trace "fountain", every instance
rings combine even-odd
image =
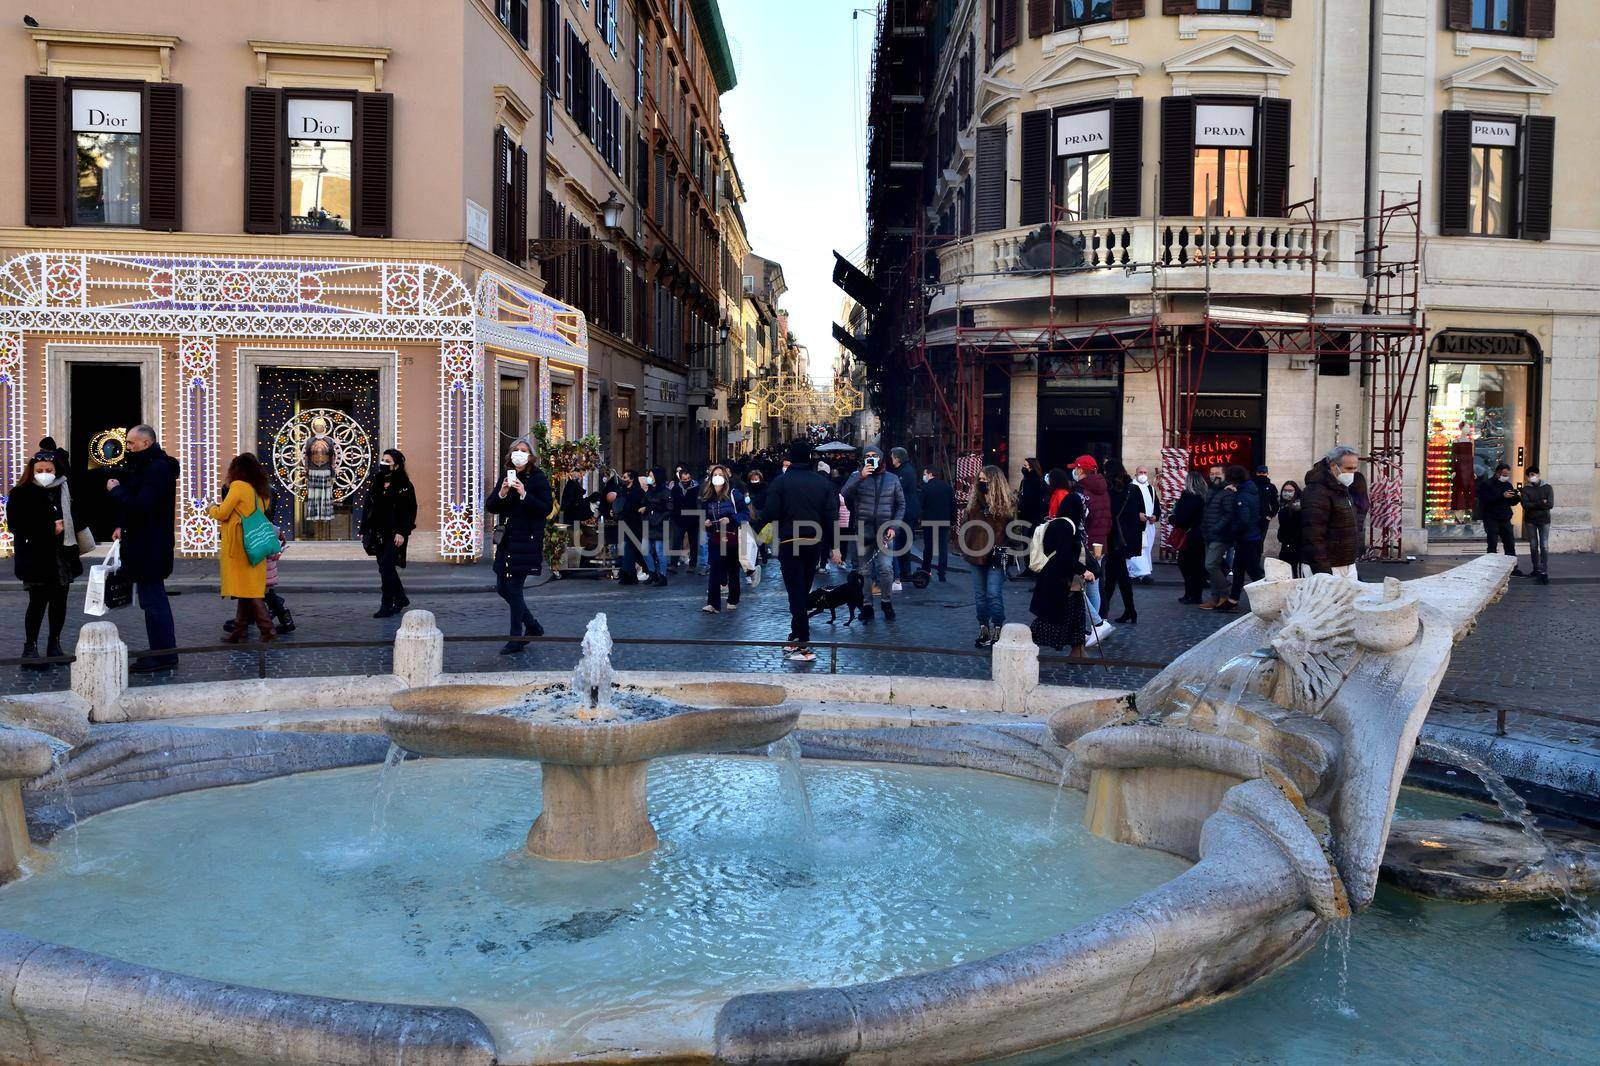
[[[600,861],[626,858],[653,850],[659,842],[647,807],[646,784],[650,761],[664,756],[758,748],[787,736],[797,723],[798,710],[785,704],[784,689],[775,685],[733,682],[677,685],[668,698],[614,690],[606,616],[600,613],[588,625],[579,661],[567,686],[436,685],[397,693],[382,716],[382,727],[392,742],[409,751],[433,756],[510,758],[541,763],[542,808],[527,836],[526,849],[540,858],[565,861]]]

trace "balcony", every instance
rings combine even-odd
[[[1308,221],[1277,218],[1147,218],[1058,223],[1053,262],[1057,296],[1149,296],[1153,287],[1162,292],[1203,291],[1209,285],[1213,293],[1288,297],[1310,293],[1314,274],[1318,295],[1333,298],[1361,297],[1366,288],[1359,261],[1362,233],[1358,222],[1329,223],[1313,228]],[[961,304],[1038,299],[1049,295],[1052,251],[1039,226],[990,232],[946,245],[938,251],[943,292],[931,302],[930,314],[955,307],[959,285]]]

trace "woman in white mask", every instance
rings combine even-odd
[[[702,610],[708,613],[718,613],[721,609],[721,589],[725,584],[728,589],[728,610],[736,610],[740,599],[740,569],[738,555],[738,538],[739,526],[750,521],[744,493],[736,491],[728,468],[719,464],[712,467],[701,491],[701,509],[704,519],[709,567],[707,602]]]
[[[498,537],[493,568],[496,578],[496,592],[507,604],[509,611],[509,637],[542,636],[544,630],[527,606],[524,590],[528,576],[543,573],[545,523],[552,509],[553,491],[547,476],[534,460],[532,446],[526,438],[517,438],[508,449],[501,475],[485,502],[485,510],[498,519]],[[527,642],[511,640],[502,647],[501,654],[516,654],[527,650]]]
[[[25,617],[25,645],[21,656],[25,660],[37,660],[40,629],[47,614],[49,618],[47,657],[65,656],[60,640],[66,616],[68,595],[72,581],[83,573],[77,539],[78,528],[72,514],[70,494],[65,480],[59,476],[53,452],[40,452],[29,461],[8,497],[6,508],[8,527],[14,538],[14,572],[29,594]],[[50,668],[48,664],[26,661],[23,668],[42,671]]]

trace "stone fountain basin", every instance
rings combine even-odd
[[[657,719],[533,720],[497,713],[542,692],[542,687],[482,685],[437,685],[396,693],[380,719],[391,740],[407,750],[432,756],[505,758],[575,766],[609,766],[681,754],[735,751],[766,745],[790,733],[798,722],[799,708],[785,703],[786,691],[778,685],[735,682],[684,683],[656,693],[660,698],[685,708]]]

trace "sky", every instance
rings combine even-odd
[[[830,328],[839,317],[844,295],[832,282],[833,250],[851,256],[863,243],[865,85],[876,26],[874,0],[721,0],[720,8],[734,58],[738,85],[722,98],[723,120],[747,197],[743,209],[754,252],[782,263],[790,292],[780,301],[798,341],[810,349],[813,381],[824,380],[838,353]]]

